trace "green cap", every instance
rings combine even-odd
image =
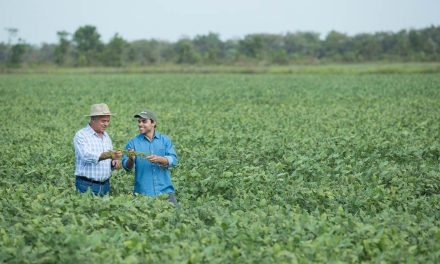
[[[147,109],[144,110],[134,115],[134,118],[139,118],[150,119],[154,121],[156,124],[157,122],[157,121],[155,113]]]

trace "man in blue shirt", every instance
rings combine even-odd
[[[75,150],[75,166],[76,188],[79,192],[83,193],[90,189],[93,194],[102,196],[109,193],[110,185],[109,179],[113,168],[120,169],[120,161],[118,160],[122,155],[122,151],[113,151],[112,141],[105,130],[109,127],[111,112],[106,104],[95,104],[91,106],[90,115],[86,115],[91,118],[89,124],[85,127],[77,132],[74,138],[73,142]]]
[[[124,156],[121,163],[125,170],[130,171],[135,167],[135,174],[134,193],[137,193],[149,196],[157,196],[163,194],[167,194],[170,201],[177,206],[177,201],[174,192],[174,188],[171,180],[170,167],[177,166],[177,156],[170,138],[156,131],[157,119],[155,114],[149,110],[144,110],[133,117],[138,119],[138,126],[140,134],[129,140],[125,148],[129,154]]]

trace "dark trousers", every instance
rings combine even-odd
[[[89,188],[94,195],[103,196],[108,194],[110,189],[110,181],[108,180],[101,182],[94,181],[81,176],[76,176],[76,190],[82,193],[88,192]]]
[[[170,193],[172,194],[169,194],[168,198],[168,202],[169,200],[176,208],[180,208],[180,207],[177,201],[176,197],[174,193]]]

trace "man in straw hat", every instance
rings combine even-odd
[[[112,141],[106,131],[105,131],[109,125],[112,114],[106,104],[102,103],[100,104],[95,104],[91,106],[90,114],[85,116],[90,117],[90,123],[84,128],[78,131],[75,136],[73,141],[75,149],[75,153],[76,161],[75,166],[76,188],[79,192],[83,193],[90,189],[93,194],[102,196],[108,194],[110,189],[110,184],[109,179],[111,175],[112,169],[118,169],[121,167],[119,159],[122,155],[121,151],[113,151]]]
[[[145,110],[133,116],[137,119],[140,134],[129,140],[125,148],[128,152],[128,155],[124,155],[122,162],[123,167],[129,172],[134,166],[135,170],[135,174],[134,193],[150,196],[156,196],[164,194],[168,196],[168,200],[178,207],[177,200],[174,194],[174,188],[171,180],[170,167],[177,166],[177,156],[170,138],[156,131],[157,121],[156,115],[151,110]]]

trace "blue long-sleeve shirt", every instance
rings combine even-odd
[[[155,163],[152,163],[144,157],[140,156],[136,156],[134,162],[135,178],[134,189],[134,193],[138,193],[150,196],[156,196],[161,194],[174,193],[174,188],[171,180],[170,167],[176,166],[178,159],[171,140],[167,136],[163,135],[156,131],[151,141],[143,134],[140,134],[129,140],[125,148],[126,150],[133,149],[137,152],[142,152],[147,155],[153,154],[154,155],[162,156],[168,159],[168,166],[161,166]],[[125,170],[130,171],[127,167],[128,155],[123,155],[122,164]]]

